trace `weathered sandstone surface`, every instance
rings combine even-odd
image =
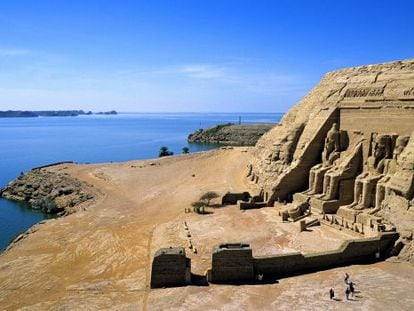
[[[336,215],[332,221],[359,231],[372,227],[374,222],[388,224],[396,228],[401,234],[400,247],[405,244],[401,257],[413,262],[413,252],[414,209],[413,205],[414,181],[414,59],[408,60],[339,70],[326,74],[319,84],[284,116],[281,122],[259,140],[254,151],[254,157],[248,168],[248,178],[263,190],[265,199],[271,204],[275,201],[293,201],[292,210],[299,204],[308,204],[314,211]]]
[[[188,136],[188,141],[195,143],[206,143],[236,146],[254,146],[260,137],[276,125],[277,124],[260,123],[255,124],[243,124],[239,125],[231,124],[224,124],[211,127],[205,129],[201,129],[193,133]]]
[[[97,193],[91,186],[65,173],[48,171],[43,169],[30,170],[27,174],[23,174],[13,181],[8,184],[0,193],[3,197],[12,200],[28,202],[33,209],[40,209],[44,212],[53,214],[57,213],[60,215],[68,215],[82,209],[87,201],[94,199]]]

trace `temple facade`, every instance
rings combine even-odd
[[[398,220],[391,217],[389,211],[397,209],[408,210],[412,202],[414,191],[414,60],[397,62],[346,69],[328,73],[322,80],[305,98],[289,111],[278,125],[258,142],[255,152],[255,158],[248,168],[248,177],[251,182],[255,184],[269,206],[282,202],[286,204],[285,210],[292,215],[303,214],[307,209],[314,214],[323,215],[322,220],[365,234],[369,234],[381,230],[398,229]]]

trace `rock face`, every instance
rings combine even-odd
[[[67,215],[77,211],[81,203],[91,200],[95,197],[94,191],[87,184],[62,173],[57,173],[40,169],[36,169],[20,176],[15,180],[9,183],[5,188],[1,190],[1,195],[5,198],[13,200],[29,202],[33,209],[40,209],[47,213],[57,213],[60,215]]]
[[[414,59],[402,61],[358,67],[335,71],[327,74],[315,88],[287,113],[276,127],[265,134],[256,144],[254,159],[247,169],[247,178],[258,186],[269,205],[277,201],[292,202],[292,208],[305,204],[311,207],[314,213],[334,215],[331,222],[365,234],[386,230],[393,226],[401,233],[402,257],[413,262],[414,249],[412,239],[414,224],[413,212],[414,172]]]
[[[251,146],[255,145],[259,138],[265,133],[275,126],[277,124],[258,123],[260,124],[247,124],[237,125],[228,123],[230,124],[223,124],[207,128],[208,129],[201,129],[193,133],[188,136],[188,141],[195,143],[210,143],[226,145],[241,146]]]

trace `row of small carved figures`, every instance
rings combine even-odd
[[[360,89],[353,88],[347,89],[344,95],[344,97],[357,97],[378,96],[382,96],[384,92],[384,88],[380,87],[376,87],[378,88],[358,88]],[[403,94],[405,96],[409,96],[414,95],[414,86],[413,88],[403,90]]]
[[[403,96],[407,96],[414,95],[414,86],[413,88],[404,90],[403,94],[405,95]]]
[[[344,97],[357,97],[376,96],[382,96],[384,91],[385,90],[381,87],[377,87],[379,88],[371,88],[347,89],[344,95]]]
[[[191,238],[192,236],[187,224],[185,220],[184,223],[184,229],[185,229],[188,240],[188,248],[192,250],[194,254],[197,254],[198,252],[197,248],[193,245]]]
[[[327,216],[329,215],[323,214],[321,221],[325,223],[334,227],[338,227],[346,229],[352,231],[361,235],[365,235],[364,228],[364,224],[361,224],[361,228],[359,228],[357,223],[349,224],[342,216],[340,222],[337,217],[338,216],[332,215],[331,217]]]
[[[359,234],[363,235],[367,232],[364,231],[365,227],[363,223],[355,223],[349,224],[349,222],[342,217],[339,217],[335,215],[331,215],[331,217],[330,218],[327,214],[323,214],[322,219],[323,222],[331,225],[332,226],[338,226],[341,228],[347,229]],[[378,221],[374,220],[372,220],[370,225],[369,228],[373,230],[378,232],[387,231],[386,225],[385,225]],[[388,230],[392,231],[395,229],[393,228],[390,230],[388,227]]]

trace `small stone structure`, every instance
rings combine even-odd
[[[222,205],[233,205],[237,204],[238,201],[242,201],[247,202],[251,197],[250,193],[248,192],[227,192],[222,198]]]
[[[254,279],[254,275],[252,250],[249,244],[237,243],[232,243],[228,244],[222,244],[218,245],[213,249],[212,260],[212,268],[208,271],[207,278],[209,282],[218,283],[237,282]]]
[[[309,207],[309,203],[306,201],[302,202],[293,204],[288,204],[287,207],[280,211],[280,216],[282,216],[283,221],[287,221],[289,218],[293,221],[295,221],[299,220],[304,217],[308,216],[310,213]]]
[[[240,210],[256,209],[265,207],[269,206],[267,204],[267,202],[256,202],[252,200],[251,200],[248,202],[238,201],[237,204]]]
[[[191,282],[191,260],[186,257],[185,250],[183,247],[171,247],[160,249],[156,252],[152,263],[151,280],[151,288],[167,287],[172,286],[178,286],[188,284]]]

